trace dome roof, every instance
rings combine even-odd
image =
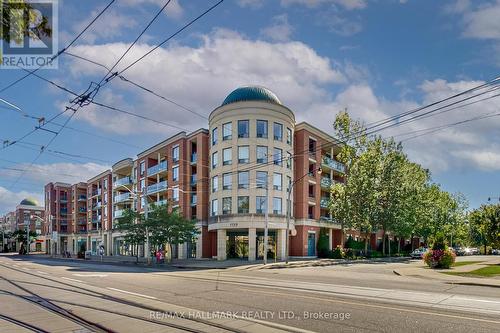
[[[38,206],[39,205],[37,201],[35,199],[31,198],[26,198],[20,202],[20,205],[34,206]]]
[[[260,101],[267,102],[279,105],[283,105],[279,99],[273,92],[266,88],[257,86],[246,86],[244,87],[240,87],[231,92],[225,99],[222,104],[222,106],[232,103],[244,101]]]

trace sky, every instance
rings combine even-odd
[[[0,214],[10,211],[25,197],[34,197],[42,202],[44,184],[51,181],[75,183],[89,179],[121,159],[130,157],[182,130],[189,131],[208,126],[207,116],[232,90],[243,85],[262,85],[275,92],[283,103],[294,111],[298,121],[307,121],[333,135],[332,123],[338,111],[347,109],[351,116],[368,124],[436,101],[484,83],[500,75],[500,1],[357,0],[226,0],[218,7],[125,72],[125,77],[183,106],[183,108],[150,94],[119,78],[102,87],[93,100],[157,120],[164,124],[152,122],[90,104],[76,112],[56,138],[50,131],[37,130],[19,143],[0,150]],[[409,158],[431,171],[433,180],[447,191],[464,193],[473,208],[500,194],[500,117],[492,117],[463,124],[414,138],[416,131],[499,112],[500,98],[491,99],[379,132],[402,141]],[[117,0],[67,52],[111,67],[166,1],[162,0]],[[123,69],[216,2],[212,0],[172,0],[158,18],[117,66]],[[0,94],[1,98],[19,107],[27,114],[48,119],[64,110],[73,96],[32,75]],[[80,94],[106,74],[105,68],[62,53],[58,69],[41,69],[38,74]],[[60,0],[58,4],[59,18],[59,49],[68,44],[108,3],[103,0],[70,1]],[[14,141],[32,130],[38,123],[3,105],[0,109],[0,139]],[[0,74],[0,89],[24,75],[24,71],[1,69]],[[57,132],[70,115],[68,111],[45,128]],[[49,144],[42,155],[39,147]]]

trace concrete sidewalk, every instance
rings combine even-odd
[[[480,286],[495,287],[500,288],[500,279],[480,277],[467,277],[456,275],[444,274],[444,272],[455,272],[466,273],[486,266],[492,264],[500,264],[500,258],[491,260],[485,259],[483,263],[478,263],[449,268],[451,269],[431,269],[422,263],[410,267],[394,269],[394,273],[401,276],[406,276],[417,277],[427,279],[440,280],[447,283],[454,284],[471,285]],[[482,258],[477,258],[478,262]]]

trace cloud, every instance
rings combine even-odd
[[[33,198],[37,200],[43,206],[43,192],[41,187],[40,191],[34,192],[25,191],[15,192],[9,190],[4,187],[0,186],[0,215],[3,215],[9,212],[14,211],[16,206],[25,198]]]
[[[110,40],[114,38],[122,36],[128,29],[135,28],[138,24],[136,20],[130,16],[120,13],[116,10],[111,10],[106,13],[94,23],[91,29],[81,36],[81,40],[91,44],[95,43],[97,40],[102,41]],[[88,20],[79,21],[79,19],[77,23],[72,26],[73,34],[81,32],[88,25]],[[102,9],[97,9],[92,11],[89,17],[96,17]]]
[[[285,7],[296,5],[301,5],[306,6],[310,8],[314,8],[320,5],[324,4],[337,5],[347,10],[356,10],[363,9],[367,7],[367,2],[364,0],[281,0],[281,5]]]
[[[264,0],[238,0],[238,5],[241,7],[245,8],[247,7],[253,9],[257,9],[261,8],[264,4]]]
[[[463,34],[466,37],[481,39],[493,39],[497,40],[500,39],[500,1],[482,6],[474,11],[466,12],[464,15],[464,22],[465,26]]]
[[[182,6],[180,5],[179,0],[172,0],[167,6],[164,10],[165,15],[172,18],[177,19],[183,16],[184,10]],[[165,0],[122,0],[124,4],[133,7],[141,6],[145,4],[152,4],[156,5],[161,8],[165,5]]]
[[[500,154],[497,149],[487,150],[483,149],[478,151],[464,151],[466,152],[458,151],[452,152],[452,154],[459,157],[470,161],[474,165],[483,170],[488,171],[500,171]]]
[[[0,176],[5,179],[16,179],[22,173],[18,170],[28,170],[23,174],[22,182],[29,182],[34,185],[39,185],[41,189],[46,183],[53,182],[64,182],[73,184],[81,181],[85,182],[89,179],[110,168],[109,166],[102,165],[94,163],[84,163],[80,164],[63,162],[64,163],[39,164],[35,164],[31,166],[27,163],[23,163],[17,164],[9,169],[0,169]],[[15,168],[17,170],[11,170]]]
[[[293,31],[293,27],[289,24],[287,14],[282,14],[284,15],[279,15],[272,18],[272,24],[269,26],[261,30],[261,34],[269,38],[274,41],[283,42],[290,40]]]
[[[341,69],[329,58],[321,56],[309,46],[301,42],[292,41],[276,43],[250,39],[233,31],[217,30],[209,34],[201,36],[201,43],[197,46],[172,45],[167,48],[161,48],[123,74],[128,78],[206,116],[216,107],[220,105],[225,96],[235,88],[242,85],[262,85],[270,88],[291,106],[299,110],[306,110],[311,101],[324,99],[329,93],[324,85],[344,83],[346,78]],[[193,129],[207,126],[207,119],[196,116],[119,80],[115,79],[111,90],[102,89],[96,99],[156,119]],[[160,132],[167,136],[179,130],[144,122],[139,122],[134,118],[98,108],[87,108],[77,116],[101,129],[125,135],[133,133]],[[119,42],[99,45],[86,45],[76,46],[74,52],[109,66],[128,46]],[[103,75],[102,68],[75,59],[70,61],[71,77],[66,79],[99,77]],[[148,51],[152,46],[145,44],[137,44],[122,63],[127,63]]]

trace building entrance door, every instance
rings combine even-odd
[[[314,256],[316,255],[315,242],[315,233],[309,233],[308,236],[308,256]]]

